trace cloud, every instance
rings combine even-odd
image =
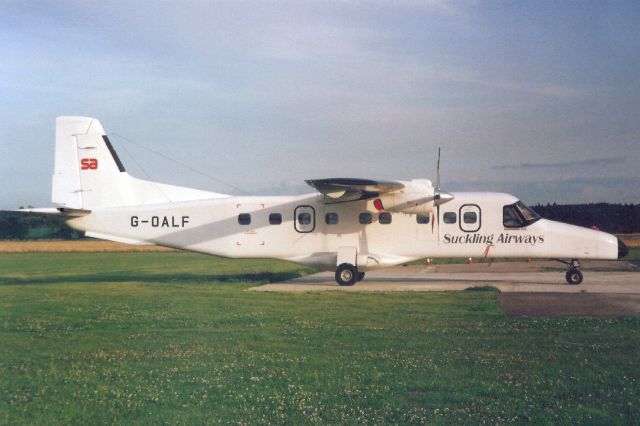
[[[544,84],[538,85],[516,80],[500,80],[483,78],[473,73],[463,69],[449,69],[431,75],[431,79],[457,83],[474,85],[494,90],[495,89],[536,95],[545,97],[567,99],[582,97],[588,94],[587,91],[573,87],[556,84]]]
[[[638,87],[637,56],[629,51],[622,63],[608,56],[610,47],[597,32],[571,34],[579,25],[548,26],[545,6],[524,27],[519,17],[531,15],[516,7],[486,8],[472,0],[382,0],[276,1],[141,1],[108,0],[79,3],[74,0],[59,0],[33,8],[16,1],[0,5],[0,70],[4,107],[0,109],[0,152],[0,168],[4,181],[22,187],[20,196],[0,194],[0,203],[41,204],[26,198],[31,193],[47,200],[53,153],[53,117],[67,113],[98,116],[108,129],[124,135],[251,191],[285,193],[306,190],[301,182],[310,176],[354,176],[393,179],[433,176],[437,146],[443,146],[445,174],[460,180],[463,188],[512,190],[521,196],[555,197],[570,186],[573,197],[627,199],[638,192],[632,181],[617,180],[624,194],[604,190],[603,183],[567,182],[565,177],[589,173],[595,177],[634,175],[640,160],[638,98],[630,88]],[[167,168],[161,159],[137,156],[158,181],[222,191],[228,188],[209,188],[210,182]],[[23,157],[47,172],[42,176],[17,176],[12,169]],[[593,58],[605,57],[593,68]],[[596,188],[582,192],[580,185]],[[630,15],[628,29],[635,23]]]
[[[551,168],[579,167],[586,166],[612,166],[615,164],[620,164],[626,161],[626,157],[610,157],[606,158],[592,159],[582,160],[578,160],[562,162],[544,163],[525,163],[506,165],[496,165],[491,168],[495,170],[518,169],[526,168],[528,169]]]

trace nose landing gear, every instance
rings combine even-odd
[[[569,285],[577,285],[583,282],[583,275],[579,268],[581,266],[580,263],[577,259],[573,259],[569,262],[558,259],[554,259],[568,266],[569,268],[565,276],[566,280]]]
[[[580,284],[583,280],[583,274],[576,268],[570,268],[566,273],[566,280],[568,284],[572,285],[576,285]]]

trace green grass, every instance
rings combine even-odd
[[[640,249],[636,248],[631,248],[630,250],[629,248],[629,253],[625,258],[625,260],[629,261],[635,265],[640,267]]]
[[[502,314],[495,291],[378,294],[333,292],[293,294],[244,292],[255,284],[304,274],[309,271],[288,263],[260,260],[234,261],[183,253],[9,254],[0,258],[0,424],[215,423],[329,423],[333,424],[428,423],[503,423],[507,422],[637,424],[640,413],[639,318],[507,318]]]

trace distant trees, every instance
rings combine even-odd
[[[603,231],[613,233],[636,233],[640,232],[640,205],[628,204],[616,204],[600,203],[586,204],[560,205],[555,204],[539,204],[531,207],[538,213],[545,218],[586,227],[596,227]]]
[[[28,226],[25,221],[14,215],[6,214],[3,212],[0,216],[0,239],[24,239],[26,235],[28,230]]]
[[[53,215],[50,216],[16,212],[0,211],[0,239],[55,239],[59,238],[64,239],[75,239],[82,238],[84,234],[67,226],[62,217]]]

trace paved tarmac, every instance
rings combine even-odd
[[[640,315],[640,273],[634,264],[626,262],[598,262],[586,263],[583,268],[584,280],[580,285],[568,285],[565,280],[565,270],[556,262],[506,262],[492,264],[454,265],[418,265],[392,268],[368,272],[364,280],[351,287],[342,287],[336,284],[333,272],[324,272],[283,282],[264,285],[248,289],[254,291],[290,292],[340,291],[353,292],[375,292],[412,291],[419,292],[442,291],[461,291],[471,287],[491,285],[500,289],[499,303],[507,316],[528,316],[559,317],[580,316],[591,317]]]
[[[613,269],[609,271],[598,271],[583,269],[584,281],[579,285],[568,285],[565,280],[565,272],[557,263],[539,262],[532,264],[524,262],[509,262],[489,266],[485,264],[479,265],[421,265],[391,268],[367,272],[366,279],[350,287],[337,285],[332,272],[323,272],[280,283],[273,283],[249,289],[257,291],[294,292],[327,291],[367,292],[412,291],[460,291],[470,287],[490,285],[499,289],[504,293],[518,292],[533,293],[595,293],[640,294],[640,273],[634,271],[633,265],[614,264],[613,268],[605,263],[601,268]],[[548,271],[551,267],[558,270]]]

